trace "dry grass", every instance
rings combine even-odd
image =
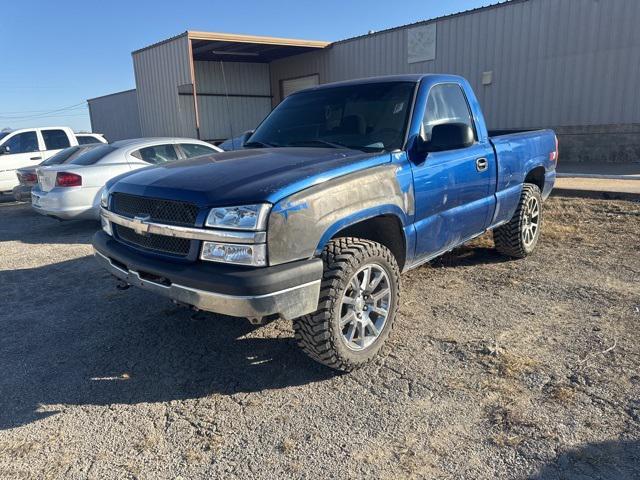
[[[291,453],[296,449],[297,445],[297,443],[293,440],[289,438],[285,438],[281,443],[280,446],[280,450],[282,453],[287,454]]]
[[[492,443],[497,446],[502,448],[506,447],[515,448],[521,444],[524,439],[521,435],[510,435],[504,432],[499,432],[492,434],[491,439]]]
[[[186,462],[190,464],[199,463],[201,463],[205,458],[202,452],[195,449],[190,449],[185,452],[183,456]]]
[[[551,390],[548,397],[560,403],[570,403],[574,400],[576,392],[575,389],[569,386],[561,385],[557,385]]]
[[[39,443],[31,441],[18,441],[14,442],[6,441],[0,443],[0,457],[8,458],[17,459],[23,458],[41,447]]]
[[[532,358],[523,355],[519,355],[508,351],[496,345],[492,346],[484,345],[480,351],[482,362],[487,367],[489,372],[504,377],[516,378],[524,374],[531,374],[541,367],[539,362]]]

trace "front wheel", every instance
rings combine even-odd
[[[371,361],[378,353],[392,330],[399,302],[400,283],[399,270],[395,257],[386,247],[375,242],[351,237],[333,239],[324,249],[322,255],[324,269],[318,310],[312,314],[306,315],[294,320],[295,335],[299,346],[314,360],[337,370],[351,371]]]
[[[493,236],[496,249],[501,253],[516,258],[523,258],[532,253],[538,243],[542,222],[542,199],[539,187],[532,184],[524,183],[519,204],[511,220],[507,223],[497,228],[493,232]]]

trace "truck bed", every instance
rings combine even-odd
[[[533,171],[539,183],[543,198],[548,197],[555,181],[555,168],[557,159],[556,148],[556,138],[553,130],[540,130],[506,131],[489,131],[490,139],[497,157],[497,176],[496,191],[497,203],[494,224],[500,223],[509,219],[515,211],[520,195],[522,184],[525,180],[526,173]],[[541,165],[536,172],[535,165]],[[496,133],[504,133],[500,135],[493,135]]]

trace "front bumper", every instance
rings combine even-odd
[[[93,242],[95,257],[103,267],[122,281],[202,310],[239,317],[259,318],[276,314],[288,320],[317,310],[323,266],[319,258],[264,268],[243,267],[203,262],[189,263],[178,263],[147,257],[121,244],[100,230],[94,235]]]

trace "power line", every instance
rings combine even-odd
[[[39,117],[37,118],[42,119],[54,118],[75,117],[87,117],[87,113],[78,113],[74,114],[62,114],[50,115]],[[23,120],[10,119],[7,119],[0,117],[0,122],[4,122],[21,121]]]
[[[69,110],[78,109],[78,107],[85,106],[85,108],[88,102],[84,101],[83,102],[76,104],[52,110],[37,114],[12,116],[14,115],[1,115],[0,113],[0,118],[7,119],[17,120],[33,118],[40,118],[49,116],[50,114]]]
[[[29,114],[33,113],[35,114],[42,113],[46,113],[49,111],[47,110],[22,110],[18,111],[10,111],[0,112],[0,115],[9,114]],[[80,109],[85,107],[83,106],[79,106],[81,107],[76,107],[74,108]]]
[[[47,114],[47,112],[43,112],[43,113],[36,116],[4,116],[0,115],[0,120],[20,120],[25,119],[27,120],[31,118],[43,118],[59,116],[67,114],[74,115],[87,115],[88,111],[84,109],[70,109],[59,112],[56,112],[52,114]]]

